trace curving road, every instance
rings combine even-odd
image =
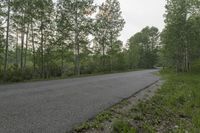
[[[70,79],[47,81],[28,83],[23,83],[8,85],[0,85],[0,133],[64,133],[72,129],[76,125],[94,116],[98,113],[111,106],[112,105],[117,103],[123,99],[128,97],[147,86],[153,83],[159,78],[151,73],[158,70],[143,70],[145,71],[140,71],[124,73],[104,75],[100,76],[95,76],[82,78]]]

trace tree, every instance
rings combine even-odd
[[[7,78],[7,70],[8,56],[8,51],[9,41],[9,37],[10,23],[10,10],[11,12],[10,7],[10,0],[8,0],[6,4],[7,6],[7,13],[6,18],[7,16],[6,32],[6,36],[5,51],[4,66],[4,82]]]
[[[12,9],[13,13],[12,15],[12,19],[14,22],[13,27],[17,33],[18,34],[19,31],[21,35],[21,39],[20,42],[21,40],[20,56],[20,68],[22,73],[24,69],[24,52],[25,38],[27,38],[28,34],[26,34],[26,28],[29,29],[27,28],[29,15],[28,13],[29,9],[29,2],[31,1],[27,0],[14,0],[16,1],[12,1],[12,5],[13,5]],[[17,35],[17,41],[18,41],[18,37],[19,35]],[[17,45],[19,43],[17,42],[16,42]],[[26,52],[26,49],[25,50]]]
[[[138,39],[136,38],[139,38],[140,34],[138,33],[137,33],[128,40],[128,44],[129,50],[128,49],[129,64],[129,68],[131,69],[135,69],[139,67],[140,51],[140,47],[138,43],[137,42]]]
[[[48,39],[51,39],[50,36],[53,37],[52,34],[54,33],[50,33],[51,28],[51,24],[52,20],[51,16],[54,11],[54,5],[52,0],[42,0],[44,1],[39,0],[35,2],[37,9],[36,21],[38,26],[37,29],[39,31],[38,36],[39,34],[39,38],[38,39],[40,40],[39,45],[40,45],[39,49],[40,55],[40,76],[43,78],[45,78],[45,49],[45,45],[49,44],[48,41],[51,41]]]
[[[113,51],[112,50],[114,47],[114,45],[122,30],[124,26],[125,22],[123,18],[122,19],[122,14],[119,1],[115,0],[106,0],[99,8],[99,12],[96,17],[96,25],[95,34],[96,32],[95,39],[98,44],[99,42],[101,48],[103,52],[103,57],[105,54],[105,50],[111,49],[109,50]],[[111,51],[110,57],[110,69],[112,72],[113,57],[112,53]]]
[[[159,43],[159,30],[155,27],[145,27],[141,32],[137,33],[132,37],[130,38],[128,42],[129,48],[130,66],[131,69],[138,68],[136,67],[145,68],[153,68],[155,64],[156,65],[158,57],[158,47],[157,47]]]
[[[95,46],[94,46],[96,53],[96,54],[100,54],[102,59],[101,63],[102,69],[104,72],[105,70],[105,58],[107,53],[108,45],[108,30],[109,28],[107,24],[108,17],[106,13],[108,12],[108,7],[104,5],[106,4],[104,3],[103,2],[101,6],[99,6],[98,12],[96,16],[95,24],[93,33],[94,37],[94,42]]]
[[[95,11],[95,7],[93,4],[93,0],[70,0],[68,1],[60,1],[60,15],[59,15],[65,28],[66,33],[65,31],[63,34],[67,34],[70,33],[71,35],[72,40],[70,40],[74,45],[75,63],[75,71],[78,76],[80,75],[80,58],[81,48],[85,46],[81,46],[81,42],[84,42],[87,37],[91,31],[90,31],[92,23],[92,19],[91,16],[94,12]],[[67,16],[67,20],[63,18]],[[68,28],[70,25],[70,29]]]
[[[2,74],[1,70],[2,72],[3,57],[4,59],[3,55],[4,57],[3,52],[4,54],[4,43],[5,45],[4,41],[5,43],[4,36],[4,29],[3,25],[4,17],[3,7],[3,3],[0,3],[0,71]]]
[[[164,44],[165,52],[165,57],[171,62],[171,66],[175,66],[177,72],[188,72],[190,69],[190,65],[192,61],[192,55],[194,51],[194,43],[191,35],[187,33],[194,34],[195,31],[190,30],[192,29],[192,28],[191,24],[194,22],[193,19],[199,12],[199,1],[197,0],[191,0],[193,1],[185,0],[167,0],[165,20],[166,26],[162,36],[162,43]]]
[[[72,22],[70,18],[71,15],[72,17],[71,10],[71,4],[72,4],[70,0],[58,0],[57,5],[56,22],[57,27],[56,32],[56,43],[57,43],[60,50],[61,56],[61,67],[62,75],[64,72],[64,67],[65,53],[68,52],[73,52],[73,41]],[[65,58],[69,58],[71,57],[67,57]]]
[[[123,42],[120,40],[118,40],[114,42],[113,43],[112,49],[108,49],[107,53],[108,55],[112,55],[112,65],[111,63],[112,67],[112,70],[117,71],[124,70],[125,68],[125,63],[123,63],[125,59],[124,58],[123,48],[122,50],[123,46]]]
[[[123,48],[123,43],[118,38],[124,25],[124,21],[121,15],[120,6],[119,2],[116,0],[108,0],[99,6],[99,11],[94,19],[94,14],[96,10],[96,5],[94,5],[93,0],[59,0],[55,3],[51,0],[1,0],[0,7],[0,67],[1,71],[6,70],[4,72],[5,76],[8,81],[17,81],[28,80],[34,78],[45,78],[86,74],[91,74],[97,72],[102,72],[116,70],[125,70],[127,65],[125,65],[127,61],[127,52]],[[101,65],[102,58],[103,56],[103,62]],[[2,73],[0,77],[4,77]]]

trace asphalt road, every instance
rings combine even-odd
[[[158,77],[151,73],[158,70],[146,70],[133,72],[88,77],[72,79],[58,80],[27,83],[14,84],[10,85],[0,85],[0,133],[64,133],[69,130],[76,125],[94,116],[98,113],[104,110],[112,105],[117,103],[123,99],[130,96],[139,90],[149,85],[158,80]]]

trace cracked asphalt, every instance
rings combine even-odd
[[[152,73],[159,70],[153,69],[151,70],[147,70],[131,72],[88,77],[80,78],[57,80],[47,81],[43,81],[28,83],[22,83],[7,85],[0,85],[0,133],[64,133],[71,130],[75,126],[93,117],[100,112],[119,102],[125,98],[129,97],[138,91],[153,83],[160,78]]]

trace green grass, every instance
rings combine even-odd
[[[129,112],[129,118],[126,119],[126,121],[129,121],[129,128],[134,127],[137,132],[146,132],[150,133],[159,132],[163,132],[182,133],[186,132],[193,133],[200,133],[200,74],[188,73],[176,74],[172,72],[161,72],[162,76],[166,81],[160,90],[156,94],[153,98],[149,100],[144,102],[140,102],[138,105],[133,107]],[[116,127],[115,122],[113,127]],[[125,127],[127,130],[127,123]],[[128,133],[129,131],[123,132]],[[123,123],[120,125],[123,126]]]
[[[121,120],[115,120],[113,124],[113,125],[112,129],[113,128],[112,132],[115,133],[136,133],[136,129],[133,127],[131,127],[131,126],[128,122],[123,120],[124,119],[119,119]]]

